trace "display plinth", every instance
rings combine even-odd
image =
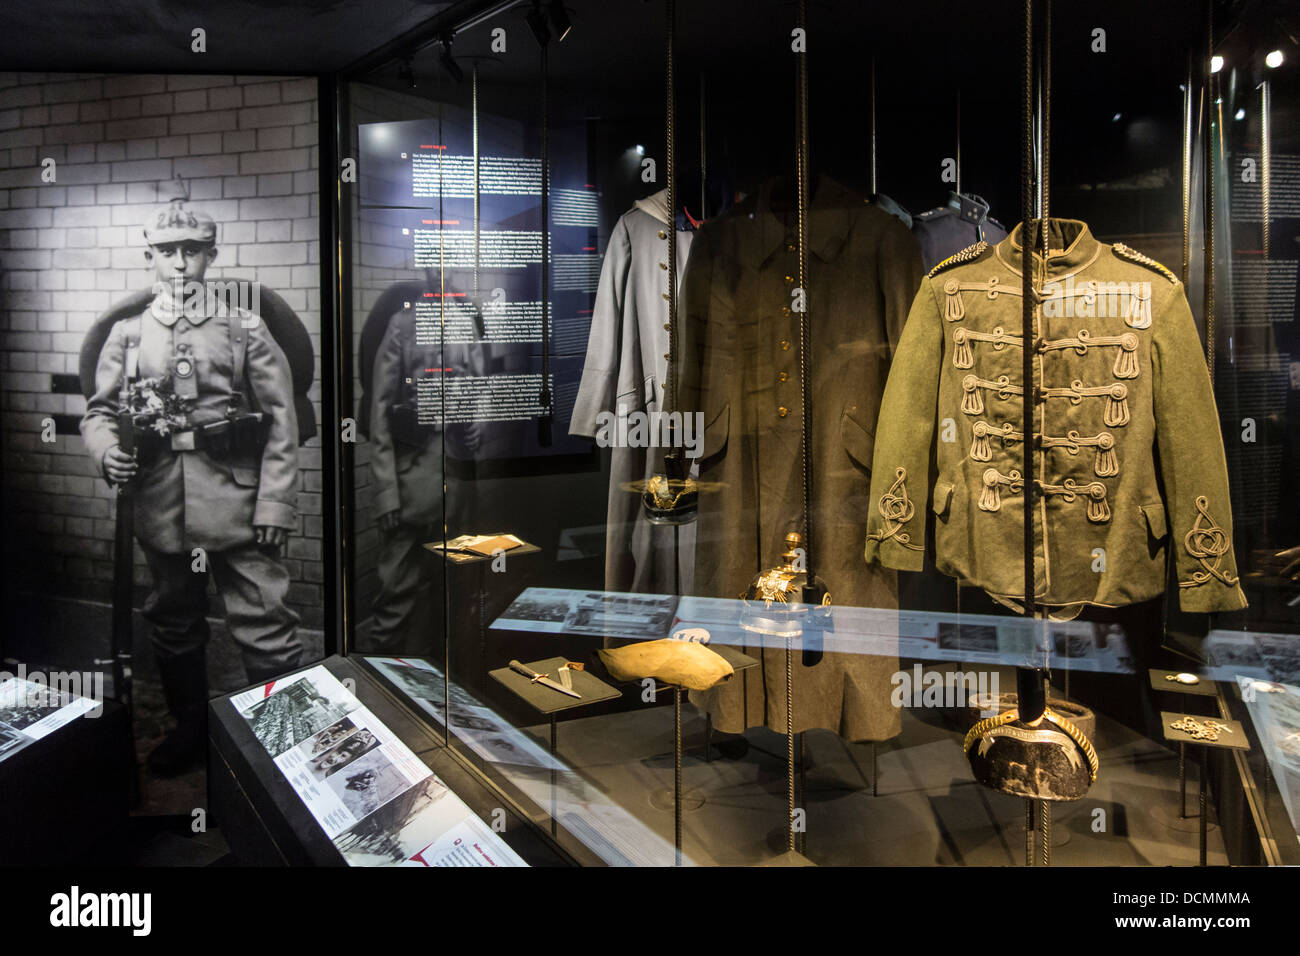
[[[84,715],[0,759],[0,866],[98,865],[121,864],[127,853],[127,829],[134,791],[136,767],[128,711],[118,703],[106,701],[99,716]]]
[[[346,862],[255,734],[247,719],[236,710],[230,695],[213,700],[209,707],[209,806],[226,834],[233,854],[244,864],[339,866]],[[525,863],[541,866],[599,862],[585,859],[575,861],[558,849],[531,824],[484,784],[425,722],[405,706],[395,694],[355,661],[335,656],[319,664],[348,688],[358,701],[425,764],[479,819],[493,819],[494,810],[506,812],[506,827],[500,834]]]
[[[1192,675],[1198,677],[1195,683],[1187,683],[1174,679],[1184,672],[1153,668],[1149,670],[1149,678],[1152,689],[1159,692],[1195,695],[1212,697],[1216,695],[1218,690],[1217,682],[1199,675]]]
[[[488,672],[490,676],[525,701],[528,705],[542,714],[552,717],[559,712],[620,697],[619,691],[602,680],[584,670],[570,670],[574,690],[582,697],[575,698],[531,680],[507,667]],[[558,671],[566,662],[566,658],[556,657],[525,663],[525,667],[556,680]]]

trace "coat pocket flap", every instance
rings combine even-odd
[[[644,378],[640,386],[631,388],[616,395],[614,411],[617,416],[622,409],[628,412],[643,410],[656,400],[655,391],[657,387],[656,378],[652,375]]]
[[[944,481],[937,481],[934,487],[931,507],[935,515],[942,517],[947,513],[951,500],[954,488],[952,483]]]
[[[844,447],[849,456],[862,467],[869,470],[872,466],[874,449],[874,435],[852,416],[847,408],[841,414],[841,436]]]
[[[1141,510],[1145,517],[1151,533],[1154,538],[1158,540],[1167,536],[1168,530],[1165,506],[1160,502],[1140,505]]]
[[[245,487],[257,487],[260,481],[260,462],[252,459],[242,459],[231,457],[227,462],[233,479],[237,485]]]

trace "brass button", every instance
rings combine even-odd
[[[786,247],[788,252],[796,252],[796,245],[792,243],[787,243]]]
[[[661,240],[665,240],[667,237],[667,233],[663,230],[658,230],[658,236]]]
[[[663,326],[663,327],[665,331],[670,331],[671,329],[671,324],[666,322]]]
[[[787,316],[791,315],[790,307],[786,306],[781,309],[783,315]]]
[[[668,293],[663,293],[662,296],[665,301],[670,300],[670,297]]]
[[[791,343],[787,340],[781,340],[780,346],[783,351],[788,351]]]
[[[664,270],[667,270],[667,264],[663,262],[659,262],[659,267]]]
[[[789,409],[783,405],[778,408],[778,417],[785,418],[789,413]]]
[[[670,359],[670,355],[669,353],[665,353],[663,357],[664,357],[665,361]]]
[[[780,371],[778,375],[779,382],[784,383],[788,378],[788,373],[784,371]]]
[[[792,284],[794,281],[794,277],[790,275],[786,275],[784,278],[785,284]]]

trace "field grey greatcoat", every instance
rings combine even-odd
[[[664,190],[640,201],[619,219],[611,234],[603,261],[582,378],[569,429],[572,435],[596,437],[599,413],[642,412],[651,413],[663,410],[662,394],[666,378],[668,343],[668,238],[672,230]],[[645,517],[640,496],[622,486],[651,476],[656,456],[647,448],[616,447],[611,450],[611,470],[607,509],[605,589],[615,591],[672,593],[675,586],[672,557],[674,531],[672,527],[652,525]],[[682,588],[688,587],[694,528],[687,524],[678,531],[682,564]],[[679,280],[684,270],[694,232],[677,228],[676,268]]]
[[[780,565],[785,533],[802,528],[799,323],[791,295],[797,281],[796,226],[793,205],[774,200],[775,183],[769,182],[727,216],[705,226],[696,237],[683,282],[679,393],[680,409],[704,412],[705,434],[700,479],[723,487],[700,494],[694,594],[736,600],[760,571]],[[898,607],[896,574],[864,564],[859,539],[865,525],[876,419],[892,354],[923,271],[918,246],[903,223],[824,176],[816,184],[808,219],[808,314],[811,332],[813,413],[810,424],[814,476],[811,541],[815,572],[825,580],[834,606]],[[886,739],[900,732],[900,715],[889,701],[896,656],[831,653],[809,668],[796,651],[793,690],[795,731],[825,727],[850,740]],[[786,725],[784,650],[745,649],[764,663],[716,689],[691,695],[724,732],[762,724],[783,733]]]

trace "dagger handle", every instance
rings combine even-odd
[[[517,660],[511,660],[508,665],[510,669],[532,680],[543,675],[539,675],[527,667]]]

